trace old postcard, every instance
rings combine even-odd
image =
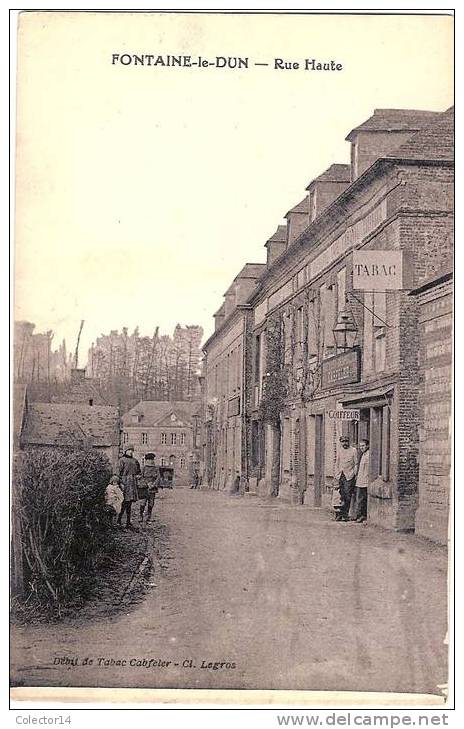
[[[17,62],[13,476],[11,488],[11,684],[14,699],[105,700],[315,703],[319,705],[448,706],[450,654],[451,437],[454,178],[453,22],[452,14],[32,11],[19,13]]]

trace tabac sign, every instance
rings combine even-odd
[[[399,290],[403,288],[403,252],[399,250],[376,251],[372,250],[370,251],[353,251],[353,288],[366,291],[378,291]]]
[[[360,379],[360,353],[359,349],[353,349],[325,360],[322,364],[321,385],[323,389],[334,388],[340,385],[358,382]]]

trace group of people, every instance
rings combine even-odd
[[[337,453],[334,491],[332,504],[335,509],[335,521],[350,521],[350,508],[354,497],[354,509],[352,513],[351,520],[361,523],[367,521],[367,494],[369,479],[369,442],[366,438],[359,441],[359,453],[356,447],[351,446],[348,436],[341,436],[340,441],[340,447]]]
[[[128,446],[119,462],[119,474],[113,476],[110,483],[106,489],[106,502],[115,517],[117,514],[117,524],[121,527],[124,514],[126,518],[126,528],[131,530],[131,514],[133,502],[140,501],[139,521],[143,523],[145,512],[147,508],[147,522],[151,521],[155,498],[159,488],[161,479],[159,469],[155,464],[155,454],[149,452],[145,456],[145,463],[142,469],[139,462],[134,456],[134,446]]]

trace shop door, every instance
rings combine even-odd
[[[315,415],[315,443],[314,466],[314,506],[321,506],[322,500],[322,491],[325,478],[324,475],[324,456],[325,450],[324,427],[324,415]]]

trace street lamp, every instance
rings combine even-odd
[[[339,313],[337,321],[333,330],[334,338],[337,350],[339,349],[345,351],[354,347],[358,332],[356,324],[350,312],[345,310]]]

